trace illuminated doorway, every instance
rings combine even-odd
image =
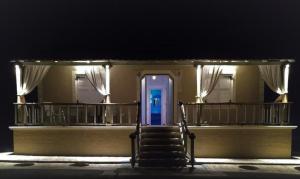
[[[156,75],[145,75],[141,80],[141,97],[142,119],[142,124],[147,125],[169,125],[173,123],[173,85],[173,79],[168,75]]]

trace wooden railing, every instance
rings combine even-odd
[[[95,104],[73,103],[24,103],[26,104],[16,103],[14,104],[15,108],[15,125],[55,125],[97,125],[136,125],[135,117],[137,114],[138,107],[138,103],[134,102],[135,103],[99,103]]]
[[[190,132],[187,125],[186,118],[185,108],[182,102],[179,102],[178,105],[180,109],[181,115],[181,119],[179,125],[180,126],[182,135],[183,135],[184,149],[185,154],[189,160],[189,163],[194,167],[195,160],[194,149],[194,141],[196,137],[194,133]],[[188,151],[188,139],[190,139],[190,151]]]
[[[286,125],[290,123],[290,113],[291,103],[184,103],[184,110],[186,114],[186,121],[188,125]],[[180,112],[180,108],[178,111]]]

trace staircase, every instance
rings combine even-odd
[[[178,168],[186,166],[187,162],[186,156],[184,151],[183,140],[181,137],[180,128],[177,126],[173,126],[163,127],[159,126],[155,127],[151,126],[152,127],[141,127],[140,153],[138,161],[140,167],[174,167]]]

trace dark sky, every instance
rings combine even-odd
[[[261,0],[257,1],[253,0],[165,0],[94,0],[69,1],[61,0],[0,0],[0,48],[1,70],[1,91],[4,95],[1,101],[1,120],[0,151],[2,142],[10,141],[7,127],[12,118],[11,105],[15,100],[15,88],[14,75],[11,67],[7,62],[15,58],[34,58],[38,59],[53,58],[68,59],[77,58],[202,58],[293,58],[297,60],[300,56],[300,0]],[[296,95],[300,70],[298,63],[292,67],[290,98],[294,101],[300,101],[299,95]],[[293,110],[297,111],[297,103]],[[297,116],[295,111],[293,116]]]

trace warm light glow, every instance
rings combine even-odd
[[[222,74],[230,74],[235,75],[236,71],[236,66],[232,65],[223,65],[222,68]]]
[[[85,63],[89,64],[90,62],[90,60],[78,60],[76,61],[72,61],[75,63]]]
[[[75,66],[75,73],[78,74],[85,74],[86,71],[92,68],[92,66],[84,65],[82,66]]]
[[[15,65],[16,80],[17,90],[17,95],[21,95],[19,94],[21,91],[21,70],[19,65]]]
[[[292,159],[246,159],[248,160],[243,159],[239,159],[223,158],[197,158],[195,159],[197,163],[208,163],[206,164],[212,163],[217,164],[215,163],[225,164],[223,163],[232,164],[289,164],[291,165],[300,164],[300,160],[298,158]]]
[[[52,163],[59,162],[64,162],[69,163],[76,162],[99,163],[110,163],[114,162],[119,163],[129,163],[130,159],[130,157],[110,157],[106,156],[98,157],[73,156],[42,156],[34,155],[36,156],[24,155],[16,155],[11,152],[6,152],[4,153],[0,153],[0,161],[19,162],[54,162]],[[295,157],[292,159],[241,159],[219,158],[195,158],[197,164],[198,163],[204,163],[211,164],[209,163],[220,164],[278,164],[299,165],[300,161],[299,157]]]
[[[130,161],[130,157],[110,157],[106,156],[96,157],[74,156],[42,156],[34,155],[36,156],[24,155],[14,155],[14,154],[10,152],[6,152],[4,153],[0,153],[0,161],[5,161],[16,162],[20,161],[24,162],[30,162],[34,161],[43,162],[80,162],[99,163],[110,163],[114,162],[127,163]]]
[[[197,65],[196,74],[196,86],[197,84],[196,89],[197,87],[196,101],[197,103],[201,102],[200,96],[201,96],[201,73],[202,69],[201,65]]]
[[[105,70],[106,76],[105,74],[106,78],[105,82],[106,80],[106,86],[105,86],[107,94],[110,94],[110,66],[109,65],[105,65]]]
[[[205,91],[207,90],[203,91],[200,95],[202,98],[206,96],[207,96],[207,91]]]
[[[289,92],[288,91],[288,87],[289,77],[290,65],[288,64],[286,64],[284,68],[284,85],[285,93]]]
[[[152,77],[152,80],[156,80],[156,76],[154,74]]]

